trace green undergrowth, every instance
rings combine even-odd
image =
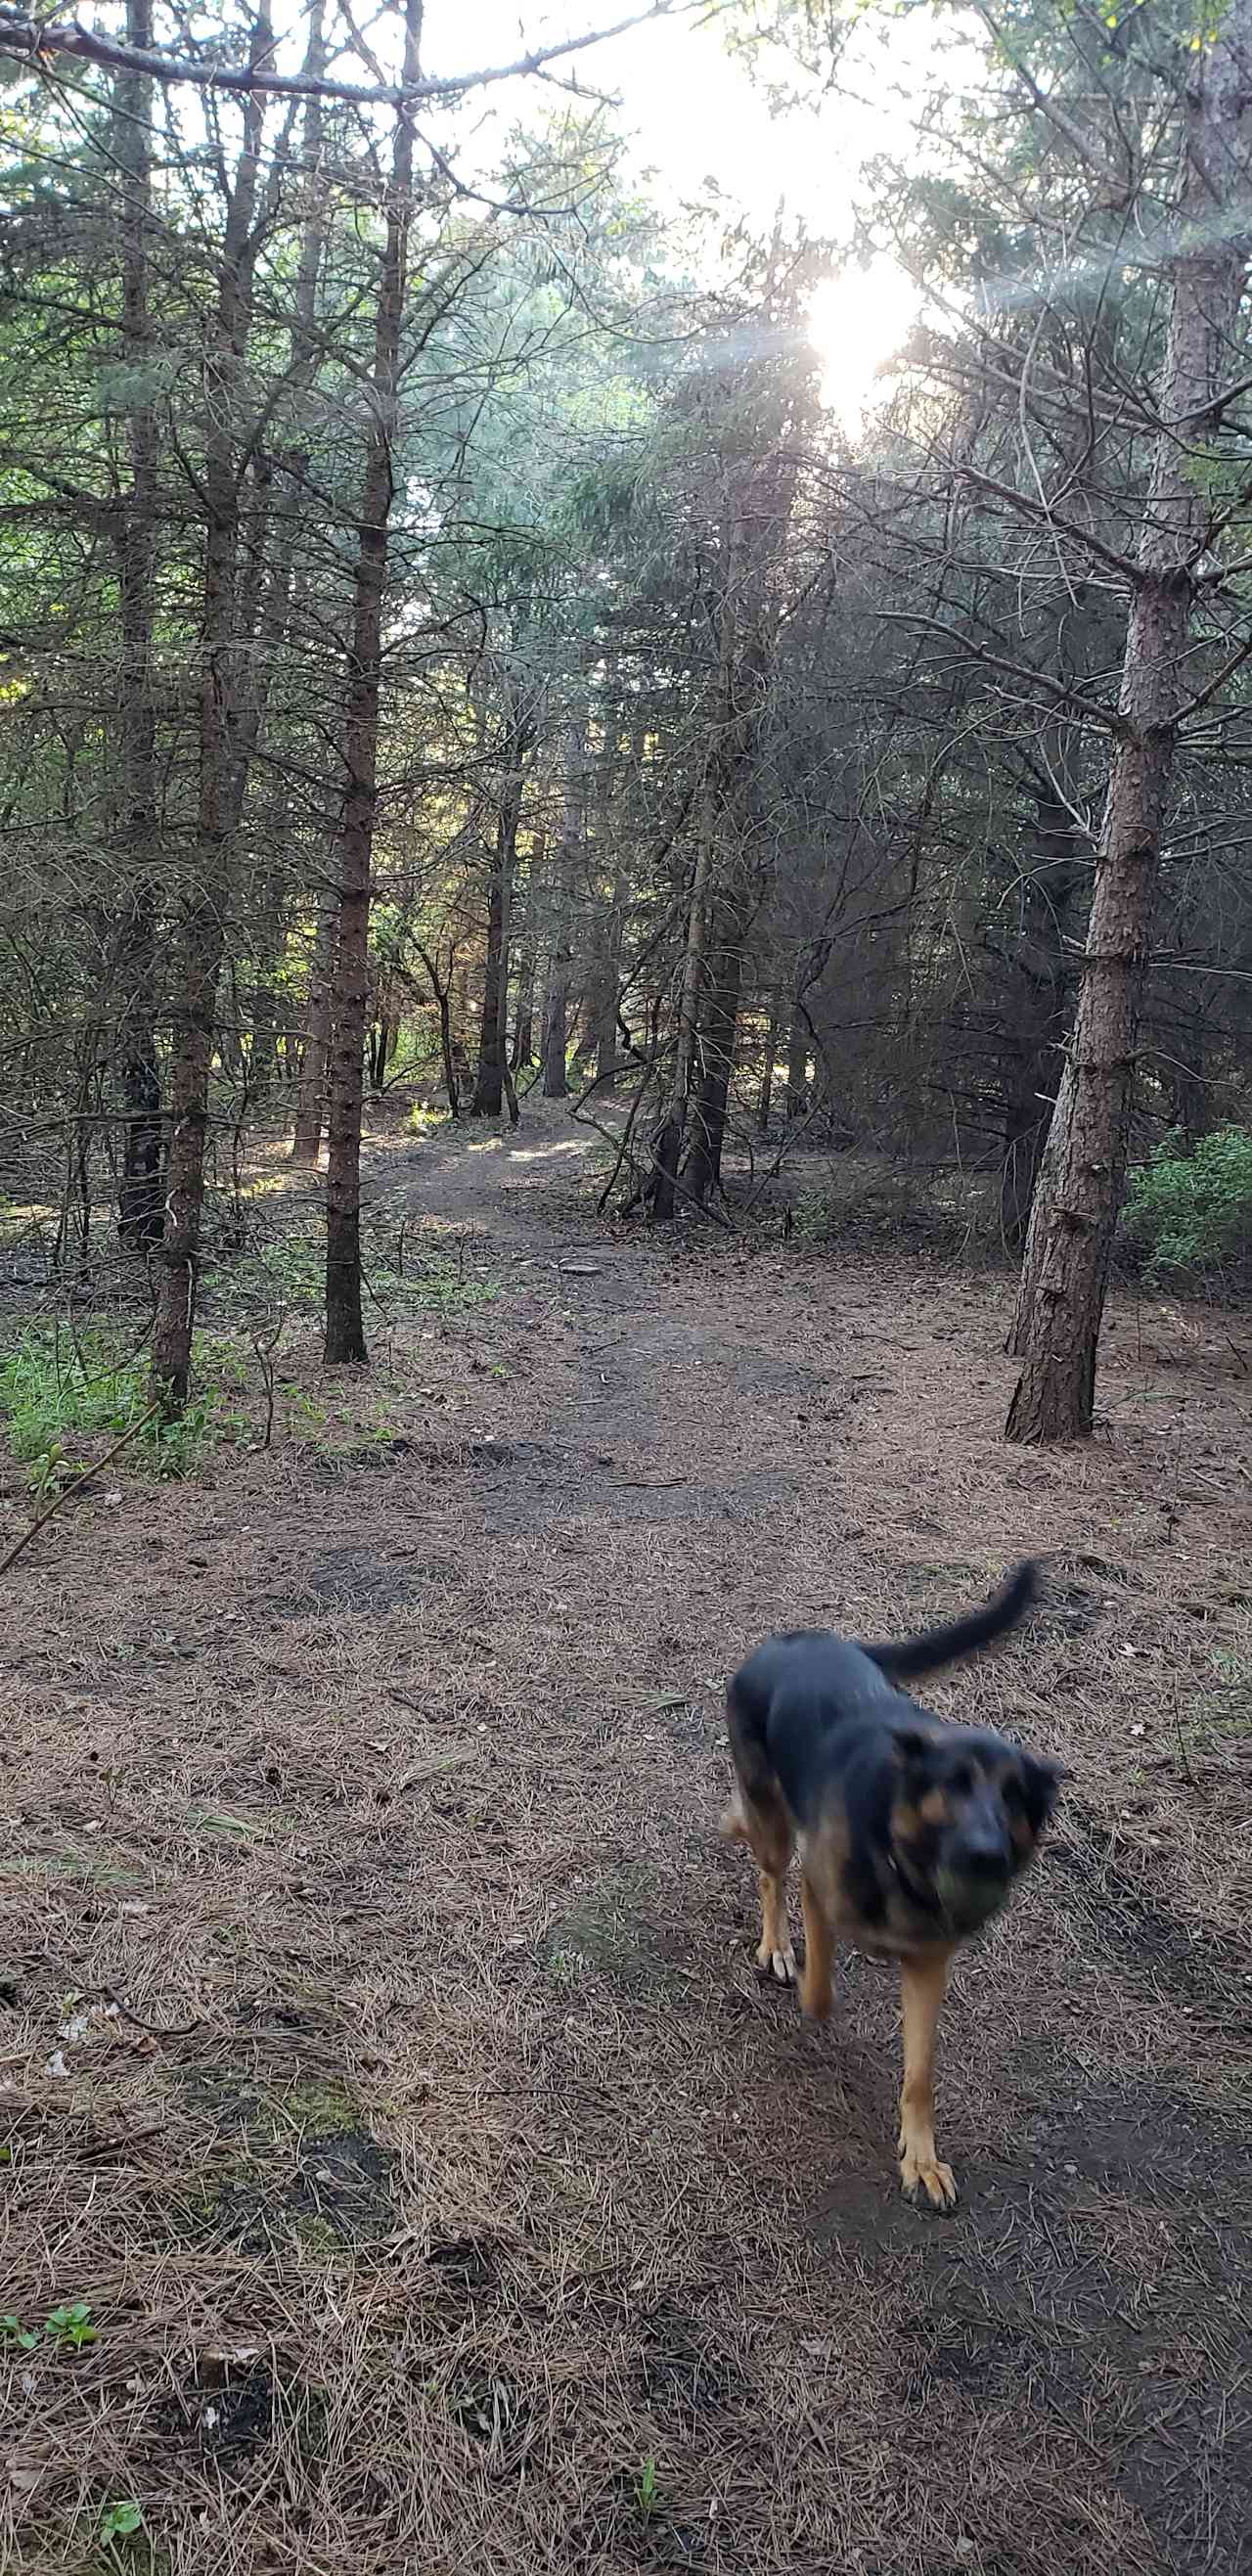
[[[30,1327],[0,1355],[0,1410],[11,1455],[28,1470],[31,1487],[38,1497],[72,1481],[91,1462],[90,1451],[137,1428],[126,1452],[132,1464],[161,1476],[180,1477],[192,1473],[206,1448],[247,1438],[251,1425],[238,1400],[249,1382],[245,1359],[228,1346],[201,1336],[196,1351],[197,1393],[178,1422],[141,1421],[151,1402],[146,1352],[136,1350],[132,1336],[107,1328],[85,1328],[73,1333],[51,1325]]]
[[[321,1321],[325,1283],[324,1236],[312,1229],[275,1239],[214,1266],[206,1285],[210,1327],[194,1336],[191,1400],[178,1421],[143,1420],[151,1402],[148,1353],[126,1329],[111,1325],[31,1324],[0,1349],[0,1431],[39,1504],[73,1482],[110,1445],[132,1432],[118,1470],[178,1478],[193,1475],[214,1455],[263,1443],[276,1424],[286,1435],[324,1446],[335,1420],[359,1424],[360,1403],[339,1411],[301,1387],[280,1350],[286,1324],[307,1330]],[[364,1246],[367,1335],[381,1336],[409,1318],[430,1317],[447,1328],[500,1295],[498,1284],[472,1261],[468,1242],[434,1248],[396,1224],[373,1229]],[[368,1426],[367,1436],[384,1445],[396,1428],[389,1417]]]
[[[1229,1125],[1200,1138],[1189,1151],[1177,1135],[1166,1136],[1148,1161],[1130,1172],[1122,1224],[1123,1239],[1141,1252],[1148,1280],[1220,1281],[1229,1271],[1245,1271],[1252,1260],[1252,1129]]]

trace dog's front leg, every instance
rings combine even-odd
[[[829,2017],[832,1997],[831,1991],[833,1946],[829,1920],[803,1864],[802,1852],[801,1898],[805,1935],[805,1961],[800,1983],[801,2007],[806,2016],[821,2021]]]
[[[781,1983],[794,1984],[796,1976],[796,1964],[789,1931],[785,1874],[771,1870],[762,1864],[757,1867],[762,1910],[762,1932],[756,1955],[758,1967]]]
[[[948,1982],[951,1952],[925,1959],[902,1961],[903,2077],[898,2148],[902,2187],[911,2198],[922,2188],[936,2209],[955,2206],[957,2190],[951,2167],[938,2159],[935,2142],[933,2085],[936,2030]]]

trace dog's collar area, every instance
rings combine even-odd
[[[887,1854],[888,1864],[906,1897],[920,1911],[937,1916],[942,1922],[947,1920],[946,1911],[935,1891],[916,1882],[906,1873],[894,1850],[889,1848]]]

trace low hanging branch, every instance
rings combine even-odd
[[[534,50],[511,63],[445,77],[422,79],[409,86],[361,85],[306,75],[283,75],[262,65],[225,65],[125,44],[84,26],[78,21],[55,23],[0,5],[0,53],[42,66],[53,56],[67,55],[112,71],[128,71],[168,83],[187,83],[222,92],[246,95],[263,92],[299,99],[312,98],[397,109],[461,97],[469,90],[535,74],[550,65],[655,19],[690,13],[697,0],[651,0],[651,4],[603,27]]]

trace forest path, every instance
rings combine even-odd
[[[1247,1641],[1244,1385],[1215,1318],[1158,1352],[1143,1314],[1114,1319],[1104,1389],[1110,1433],[1079,1458],[1003,1447],[1005,1285],[890,1260],[793,1257],[768,1238],[602,1224],[588,1185],[596,1141],[548,1106],[518,1133],[376,1141],[366,1165],[373,1218],[465,1291],[371,1320],[373,1372],[321,1373],[313,1337],[291,1348],[276,1440],[176,1490],[128,1479],[30,1549],[11,1579],[0,2138],[7,2140],[5,2307],[33,2329],[59,2304],[89,2299],[97,2342],[9,2349],[0,2564],[97,2569],[92,2520],[110,2497],[139,2501],[162,2569],[375,2576],[696,2569],[706,2576],[1056,2576],[1245,2566],[1252,2455],[1244,1760],[1234,1714]],[[728,1785],[719,1696],[736,1659],[781,1623],[899,1630],[980,1596],[1025,1545],[1052,1551],[1053,1600],[1031,1630],[935,1698],[1020,1731],[1075,1765],[1056,1834],[1010,1918],[960,1964],[940,2052],[940,2137],[964,2194],[950,2221],[915,2213],[898,2195],[892,2149],[898,2013],[891,1976],[849,1956],[831,2028],[814,2032],[753,1971],[752,1872],[713,1831]]]

